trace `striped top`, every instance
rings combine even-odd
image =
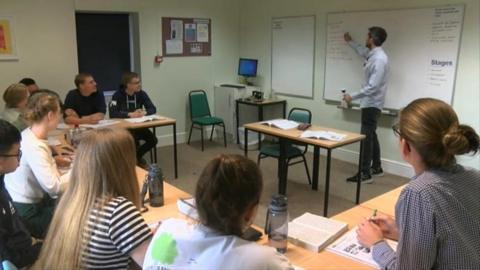
[[[414,178],[402,192],[398,200],[395,212],[397,225],[399,232],[399,240],[396,253],[383,241],[373,246],[373,259],[384,269],[480,269],[480,171],[456,165],[448,169],[440,170],[428,170]]]
[[[91,269],[127,269],[129,265],[130,261],[129,253],[146,240],[153,236],[151,231],[138,210],[133,203],[122,197],[117,197],[110,200],[101,210],[93,209],[89,217],[86,230],[84,232],[85,245],[86,247],[82,255],[84,267]],[[88,241],[88,235],[91,235]]]

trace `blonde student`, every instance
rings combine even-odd
[[[24,220],[27,227],[34,237],[40,238],[44,237],[51,219],[53,215],[55,200],[64,189],[68,181],[68,175],[61,176],[56,165],[68,166],[70,162],[69,158],[64,159],[61,154],[57,160],[52,156],[54,153],[48,144],[47,137],[49,132],[55,130],[61,118],[61,113],[60,104],[58,98],[47,93],[40,93],[33,96],[29,99],[25,113],[25,118],[31,123],[29,127],[22,131],[21,149],[24,153],[21,158],[19,167],[13,172],[5,175],[5,185],[17,209],[19,214]]]
[[[480,262],[480,174],[478,170],[465,167],[457,163],[455,156],[478,151],[480,143],[478,134],[469,126],[460,124],[456,114],[450,106],[442,101],[429,98],[414,100],[401,111],[398,124],[393,127],[394,132],[399,138],[400,153],[405,161],[412,165],[415,175],[400,195],[395,208],[395,220],[382,214],[358,224],[358,239],[364,246],[371,247],[374,260],[384,269],[479,269]],[[393,251],[384,241],[386,237],[398,240],[397,252]]]
[[[25,111],[29,94],[28,88],[23,84],[17,83],[9,86],[5,91],[3,95],[3,99],[5,103],[5,108],[0,115],[0,118],[4,119],[12,124],[21,131],[28,127],[28,124],[26,120],[23,116],[23,114]]]
[[[195,194],[195,200],[200,220],[198,224],[189,224],[183,220],[171,219],[162,222],[155,235],[145,257],[144,269],[286,269],[293,269],[287,259],[273,248],[244,240],[240,237],[251,224],[257,212],[263,185],[262,176],[256,164],[252,161],[242,156],[234,155],[220,155],[209,162],[203,171],[197,183]]]
[[[86,133],[79,144],[73,166],[69,185],[59,202],[38,260],[33,269],[128,269],[132,259],[139,265],[142,265],[145,253],[152,235],[151,231],[139,212],[140,198],[139,186],[136,178],[135,165],[136,161],[134,141],[128,131],[120,129],[98,129]]]

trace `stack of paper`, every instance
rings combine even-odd
[[[358,242],[356,233],[357,227],[355,227],[328,247],[327,246],[327,250],[335,253],[349,258],[359,262],[367,264],[380,270],[380,267],[373,259],[371,252],[369,248],[364,247]],[[395,250],[396,250],[398,243],[394,241],[390,240],[386,240],[389,245]]]
[[[120,121],[116,120],[107,119],[105,120],[100,120],[98,124],[81,124],[80,127],[89,128],[95,129],[104,127],[116,124]]]
[[[198,213],[196,207],[195,200],[194,198],[190,198],[188,199],[178,199],[177,202],[177,207],[179,211],[180,212],[185,215],[193,219],[198,220],[199,220],[199,218]]]
[[[262,124],[278,128],[285,130],[295,128],[300,124],[294,121],[283,119],[274,119],[276,120],[271,120],[263,122]]]
[[[304,132],[303,132],[300,137],[303,138],[309,138],[322,139],[334,141],[341,141],[347,137],[347,135],[345,134],[336,133],[331,131],[312,131],[308,130]]]
[[[348,225],[343,222],[333,220],[306,212],[301,216],[295,219],[288,224],[288,237],[291,242],[312,251],[317,252],[321,250],[338,237],[348,229]]]
[[[156,115],[148,115],[150,116],[145,116],[137,118],[129,118],[124,120],[130,123],[140,123],[144,122],[158,120],[162,120],[166,118]]]

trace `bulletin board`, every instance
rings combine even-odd
[[[211,19],[197,18],[184,18],[162,17],[162,49],[164,57],[200,56],[211,56]]]

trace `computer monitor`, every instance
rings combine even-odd
[[[258,61],[257,59],[253,59],[241,58],[239,59],[238,74],[238,75],[246,77],[256,77],[257,73],[257,65]]]

